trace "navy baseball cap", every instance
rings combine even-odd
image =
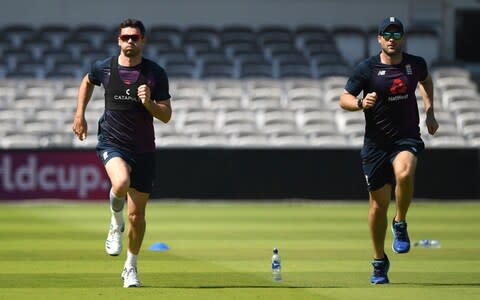
[[[393,26],[397,27],[400,31],[402,33],[404,32],[404,28],[402,23],[398,18],[394,17],[387,17],[381,22],[378,28],[378,34],[381,35],[387,28],[388,27],[392,25]]]

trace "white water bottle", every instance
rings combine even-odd
[[[436,240],[420,240],[414,243],[415,248],[416,247],[429,248],[441,248],[441,244],[440,241]]]
[[[274,282],[278,282],[282,280],[281,275],[281,260],[278,249],[276,248],[273,249],[272,264],[272,279]]]

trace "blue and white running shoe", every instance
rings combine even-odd
[[[393,239],[392,248],[395,253],[399,253],[400,254],[409,252],[410,248],[410,241],[407,229],[407,223],[404,221],[398,221],[393,220],[392,223],[392,227]]]
[[[385,255],[383,259],[374,259],[372,262],[373,270],[371,278],[371,283],[374,284],[387,284],[389,283],[388,272],[389,271],[390,263],[388,258],[386,254]]]

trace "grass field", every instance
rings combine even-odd
[[[144,287],[137,289],[123,289],[120,277],[125,255],[110,257],[104,253],[104,240],[108,229],[109,215],[106,203],[42,203],[0,204],[0,299],[266,299],[480,299],[480,202],[449,203],[417,202],[412,205],[409,215],[410,239],[439,239],[442,243],[442,249],[413,248],[408,255],[396,255],[390,250],[391,235],[388,231],[388,253],[391,261],[390,285],[373,286],[369,283],[370,273],[371,246],[366,224],[367,204],[346,202],[300,203],[244,203],[192,202],[184,203],[152,201],[147,210],[147,232],[139,261],[139,273]],[[282,259],[283,282],[272,283],[270,269],[271,249],[278,246]],[[149,246],[157,242],[167,243],[171,250],[161,252],[148,250]]]

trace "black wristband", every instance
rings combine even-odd
[[[361,98],[360,97],[357,101],[357,106],[361,109],[363,109],[363,99]]]

